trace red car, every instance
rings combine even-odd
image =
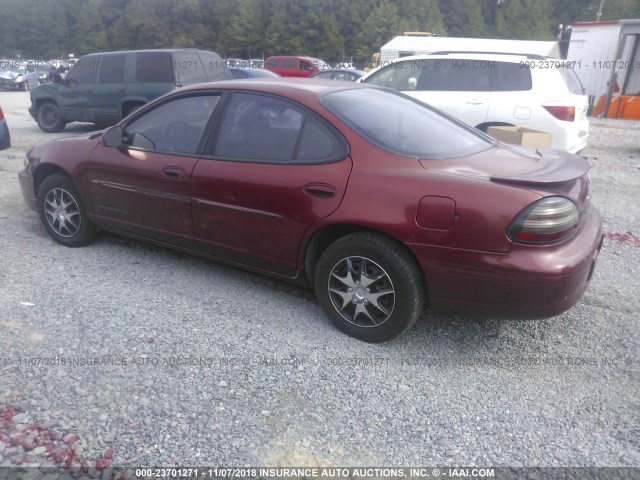
[[[321,306],[339,329],[363,341],[380,342],[395,338],[414,323],[426,305],[505,318],[540,318],[556,315],[574,306],[587,288],[602,241],[601,217],[591,203],[587,160],[578,156],[548,149],[530,150],[497,143],[486,135],[396,91],[357,84],[350,86],[331,81],[292,81],[271,79],[209,83],[177,90],[150,103],[109,129],[81,137],[56,140],[33,147],[19,176],[24,199],[38,213],[47,232],[60,243],[74,248],[91,242],[101,228],[314,287]]]
[[[266,59],[264,66],[265,69],[273,72],[283,77],[308,77],[313,74],[321,71],[326,65],[324,61],[316,58],[301,56],[273,56]]]

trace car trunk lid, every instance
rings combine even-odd
[[[427,169],[432,169],[451,174],[475,177],[481,179],[534,191],[542,196],[553,195],[564,195],[570,197],[582,208],[589,194],[589,163],[585,158],[565,152],[546,148],[533,149],[503,144],[498,144],[492,148],[477,154],[457,159],[435,160],[420,159],[420,164]]]

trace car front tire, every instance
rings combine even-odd
[[[46,133],[56,133],[62,131],[66,124],[63,119],[59,108],[54,102],[45,102],[38,108],[37,117],[37,122],[39,127]]]
[[[37,201],[38,213],[43,224],[48,233],[56,242],[69,247],[78,247],[86,245],[93,241],[96,235],[96,229],[89,221],[80,195],[72,181],[63,174],[54,174],[44,179],[38,190]]]
[[[349,335],[365,342],[379,343],[391,340],[408,330],[418,319],[423,309],[425,288],[420,268],[403,246],[385,236],[369,233],[358,233],[343,237],[332,244],[323,252],[317,264],[314,282],[317,297],[322,308],[337,328]]]

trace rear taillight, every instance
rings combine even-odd
[[[1,107],[0,110],[0,120],[4,119],[4,117]]]
[[[579,213],[575,204],[567,198],[558,196],[544,198],[533,203],[518,214],[509,227],[508,232],[509,238],[516,243],[531,244],[549,244],[558,242],[573,235],[578,228]]]
[[[571,122],[575,120],[575,114],[576,110],[575,107],[569,106],[542,106],[556,118],[563,121],[567,121]]]

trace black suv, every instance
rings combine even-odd
[[[32,89],[30,113],[43,131],[51,133],[62,131],[67,123],[77,121],[94,123],[101,127],[114,124],[142,105],[159,96],[181,86],[211,81],[233,79],[224,62],[217,53],[194,49],[167,49],[163,50],[147,50],[98,53],[81,57],[64,78]]]

